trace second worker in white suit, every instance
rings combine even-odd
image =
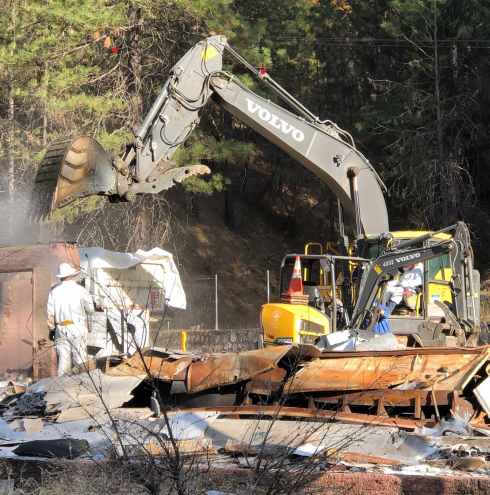
[[[51,331],[55,330],[55,346],[58,356],[58,376],[67,375],[73,367],[87,361],[87,337],[88,333],[87,320],[87,315],[92,314],[94,310],[93,298],[85,288],[77,284],[73,278],[78,272],[67,263],[63,263],[59,267],[57,276],[62,281],[54,287],[49,295],[47,308],[48,326]]]

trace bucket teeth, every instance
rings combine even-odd
[[[68,140],[64,139],[52,143],[47,150],[42,160],[37,173],[31,198],[32,212],[31,216],[33,219],[42,220],[49,216],[53,210],[54,197],[56,192],[59,174],[66,151],[73,139]]]
[[[64,207],[77,199],[97,194],[106,194],[113,187],[115,179],[111,164],[111,155],[105,152],[101,145],[88,136],[71,139],[61,139],[52,143],[47,150],[42,160],[37,173],[31,199],[32,210],[31,217],[42,221],[58,208]]]

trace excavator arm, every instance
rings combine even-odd
[[[360,279],[359,295],[351,322],[351,328],[372,328],[377,320],[380,305],[374,305],[375,299],[382,303],[387,282],[398,276],[409,266],[424,262],[449,254],[452,275],[449,281],[453,298],[451,310],[439,300],[434,301],[444,312],[446,322],[451,322],[455,330],[461,345],[467,342],[472,345],[476,345],[477,336],[480,330],[478,312],[476,308],[473,275],[473,257],[468,229],[463,222],[459,223],[438,231],[429,233],[397,244],[392,244],[378,257],[371,264],[364,275]],[[423,327],[419,336],[421,346],[425,335],[425,345],[434,345],[435,336],[440,337],[440,331],[435,323],[426,323],[433,331],[432,335]],[[426,307],[429,300],[428,286],[430,281],[427,270],[422,297]],[[437,241],[437,235],[449,231],[454,231],[453,237],[447,240]],[[419,322],[413,329],[418,329]],[[436,244],[429,240],[434,239]]]
[[[160,93],[135,136],[135,140],[122,157],[105,151],[93,138],[84,137],[54,142],[48,149],[38,171],[32,200],[37,207],[37,216],[43,216],[80,198],[96,194],[108,196],[112,202],[131,201],[138,194],[157,193],[192,175],[209,173],[209,169],[202,164],[177,169],[171,157],[199,123],[199,113],[210,98],[268,139],[321,178],[337,196],[357,235],[389,231],[387,212],[383,196],[384,186],[369,162],[356,148],[350,135],[330,121],[321,121],[296,100],[264,71],[259,71],[228,45],[225,36],[213,36],[195,45],[173,68]],[[258,96],[241,83],[235,76],[222,70],[222,56],[225,48],[256,75],[263,83],[291,107],[294,113]]]
[[[384,283],[400,275],[406,267],[427,261],[451,252],[456,248],[455,244],[453,240],[447,240],[431,246],[412,249],[404,251],[397,250],[390,253],[383,254],[374,260],[368,270],[364,278],[354,312],[351,324],[362,329],[363,324],[360,320],[367,316]]]

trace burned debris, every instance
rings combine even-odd
[[[186,455],[209,455],[225,463],[246,458],[250,463],[262,450],[287,452],[287,456],[321,456],[326,462],[385,466],[390,469],[419,464],[455,469],[468,465],[475,466],[478,458],[478,470],[489,470],[485,460],[490,453],[488,418],[484,398],[490,347],[405,349],[396,351],[321,351],[313,346],[293,344],[241,353],[205,355],[201,353],[148,348],[127,359],[107,361],[104,370],[91,366],[85,371],[79,367],[71,376],[43,379],[31,384],[4,409],[0,437],[0,458],[33,457],[69,459],[84,458],[110,459],[115,455],[129,455],[139,458],[149,453],[156,458],[167,455],[172,441],[178,441],[180,451]],[[157,395],[161,410],[157,415],[149,406]],[[27,424],[32,417],[41,424]]]

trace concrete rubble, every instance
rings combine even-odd
[[[490,431],[486,412],[490,397],[486,391],[487,369],[490,347],[467,349],[432,348],[383,351],[321,351],[313,346],[287,345],[254,351],[213,355],[148,348],[129,358],[93,360],[66,377],[46,378],[22,385],[8,382],[0,396],[0,459],[60,458],[64,459],[101,460],[122,456],[134,458],[169,455],[173,441],[185,455],[207,455],[216,467],[251,466],[259,456],[315,457],[329,468],[391,473],[450,475],[463,471],[479,476],[490,475]],[[159,404],[161,412],[156,414],[150,407],[153,400]]]

